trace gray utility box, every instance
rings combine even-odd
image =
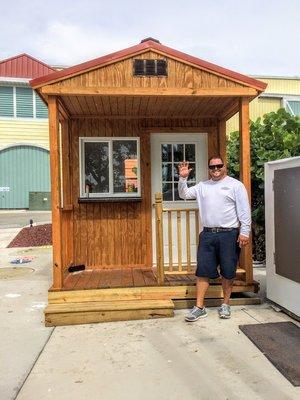
[[[267,297],[271,300],[297,316],[300,317],[300,157],[286,159],[270,162],[265,164],[265,204],[266,226],[266,271]]]
[[[51,192],[29,192],[29,210],[36,211],[47,211],[51,210]]]

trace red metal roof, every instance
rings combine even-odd
[[[137,45],[125,49],[87,62],[82,63],[66,69],[52,73],[46,76],[35,79],[30,82],[33,88],[37,88],[44,85],[68,78],[69,77],[97,68],[104,64],[112,63],[131,56],[151,49],[163,53],[168,56],[193,64],[195,66],[239,82],[248,86],[250,86],[262,91],[266,88],[267,84],[255,79],[230,70],[211,63],[168,47],[150,39]]]
[[[2,77],[23,78],[32,79],[41,77],[47,75],[55,70],[48,65],[24,53],[1,61],[0,62],[0,76]]]

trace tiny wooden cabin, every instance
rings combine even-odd
[[[46,325],[53,325],[172,315],[174,306],[188,306],[189,301],[195,298],[195,282],[194,273],[197,243],[201,224],[195,202],[179,200],[177,189],[177,163],[182,160],[190,161],[193,171],[190,177],[189,185],[207,177],[207,161],[210,156],[219,154],[226,159],[226,120],[239,112],[240,128],[240,176],[251,198],[250,171],[249,102],[265,90],[266,84],[259,81],[169,48],[150,38],[133,47],[33,80],[31,84],[48,105],[49,111],[53,236],[53,284],[49,291],[49,304],[46,310]],[[253,279],[251,247],[247,247],[242,254],[234,291],[239,293],[257,291],[257,284]],[[222,296],[221,284],[218,280],[211,285],[207,297],[211,304],[217,304]],[[68,267],[81,265],[84,270],[70,273]]]

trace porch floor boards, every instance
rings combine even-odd
[[[129,268],[125,269],[98,269],[88,270],[72,273],[69,274],[65,279],[61,290],[83,290],[96,289],[115,288],[159,286],[156,279],[155,270],[147,268],[148,269],[138,268]],[[165,277],[165,282],[163,286],[184,286],[182,285],[195,286],[196,280],[194,273],[186,275],[179,274],[175,275],[167,274]],[[237,280],[234,284],[245,284],[244,281]],[[213,280],[211,284],[219,284],[220,280]],[[54,289],[50,288],[50,292]]]

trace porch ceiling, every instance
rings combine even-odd
[[[99,95],[87,96],[71,96],[65,95],[59,98],[71,117],[79,118],[86,117],[109,118],[115,118],[119,119],[124,118],[186,118],[190,119],[195,118],[220,118],[226,116],[230,110],[234,114],[238,108],[238,98],[230,96],[215,97],[171,96],[103,96]]]

